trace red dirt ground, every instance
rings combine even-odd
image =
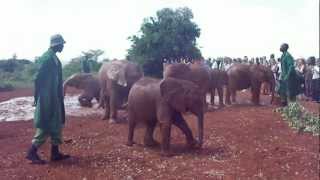
[[[140,127],[136,130],[135,139],[138,144],[131,147],[125,146],[127,135],[127,123],[109,124],[98,116],[80,117],[67,117],[67,122],[64,131],[64,143],[61,148],[63,152],[71,154],[73,158],[60,162],[51,162],[45,166],[31,165],[24,158],[34,132],[32,121],[6,122],[0,122],[0,180],[19,179],[54,179],[65,180],[78,179],[82,180],[101,179],[183,179],[244,180],[250,179],[255,180],[319,180],[319,136],[313,136],[309,133],[299,134],[288,126],[286,122],[282,120],[279,114],[272,111],[277,107],[268,105],[256,107],[248,103],[248,94],[244,93],[238,96],[239,104],[227,107],[207,113],[205,117],[205,135],[203,148],[196,150],[188,150],[184,148],[184,135],[177,129],[173,127],[171,146],[174,156],[167,158],[159,156],[160,148],[145,148],[142,144],[144,128]],[[32,95],[32,90],[24,89],[6,93],[0,93],[0,102],[15,97]],[[39,151],[42,158],[49,159],[49,143],[46,143]],[[196,129],[196,121],[192,115],[186,115],[189,124],[195,135]],[[307,101],[307,108],[317,112],[318,105]],[[264,96],[261,101],[267,103],[269,97]],[[159,140],[158,128],[155,139]]]

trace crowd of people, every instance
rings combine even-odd
[[[294,60],[294,64],[295,70],[299,78],[303,81],[302,85],[303,95],[306,100],[311,100],[316,102],[320,102],[320,73],[319,69],[320,65],[320,58],[315,59],[314,55],[306,59],[304,58],[299,58]],[[213,69],[227,70],[234,64],[240,63],[243,64],[260,64],[269,67],[273,72],[275,78],[277,82],[277,88],[279,87],[280,81],[280,77],[282,69],[281,66],[281,58],[276,59],[274,54],[271,54],[269,59],[266,58],[266,56],[253,58],[249,59],[246,55],[244,58],[232,58],[228,57],[212,59],[210,58],[206,61],[209,66]]]

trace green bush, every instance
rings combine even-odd
[[[5,82],[1,82],[0,85],[0,92],[9,91],[15,90],[14,89],[14,88],[12,84]]]
[[[34,76],[37,71],[37,65],[34,63],[22,63],[19,61],[17,61],[16,65],[11,72],[3,68],[0,68],[0,75],[1,83],[0,85],[2,90],[12,90],[15,88],[32,87],[33,83]]]
[[[7,91],[15,89],[13,88],[18,88],[33,87],[35,76],[38,71],[39,67],[39,63],[34,63],[30,61],[26,60],[0,60],[0,80],[1,78],[0,87],[0,91]],[[81,72],[81,62],[79,58],[77,58],[72,60],[67,64],[63,68],[63,79],[65,79],[73,74]],[[98,72],[102,64],[94,60],[90,60],[90,68],[92,73]],[[34,61],[37,62],[37,59]]]
[[[280,112],[284,120],[288,121],[289,125],[294,128],[298,129],[300,131],[312,132],[315,135],[319,135],[320,129],[320,120],[319,116],[317,116],[305,110],[305,108],[295,101],[294,103],[290,103],[287,107],[279,108],[275,111]]]
[[[80,60],[71,60],[70,62],[63,67],[63,79],[65,79],[72,75],[73,74],[82,72],[81,71],[81,65]]]
[[[63,67],[63,78],[64,80],[70,76],[76,73],[80,73],[81,71],[81,63],[80,59],[76,59],[72,60],[67,64]],[[95,73],[98,72],[102,64],[96,61],[90,61],[90,67],[91,73]]]

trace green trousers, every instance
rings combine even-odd
[[[33,137],[32,144],[33,144],[38,147],[39,147],[46,142],[47,138],[50,137],[51,139],[51,144],[53,145],[57,145],[62,144],[62,129],[60,129],[52,131],[46,131],[42,129],[38,128],[37,127],[35,136]]]

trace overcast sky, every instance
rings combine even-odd
[[[202,30],[198,43],[204,57],[216,57],[221,56],[242,57],[246,55],[250,57],[255,56],[268,56],[274,52],[278,57],[280,43],[287,42],[290,46],[289,50],[294,57],[307,57],[313,55],[319,57],[319,0],[313,0],[1,0],[0,5],[0,59],[9,58],[15,53],[20,58],[34,59],[35,56],[39,56],[48,48],[50,35],[58,33],[62,34],[67,42],[64,50],[59,56],[62,61],[67,62],[72,58],[80,55],[82,51],[93,49],[101,49],[105,51],[104,58],[124,58],[131,43],[126,38],[137,33],[145,17],[155,16],[156,11],[166,7],[173,8],[188,6],[194,12],[194,20]]]

